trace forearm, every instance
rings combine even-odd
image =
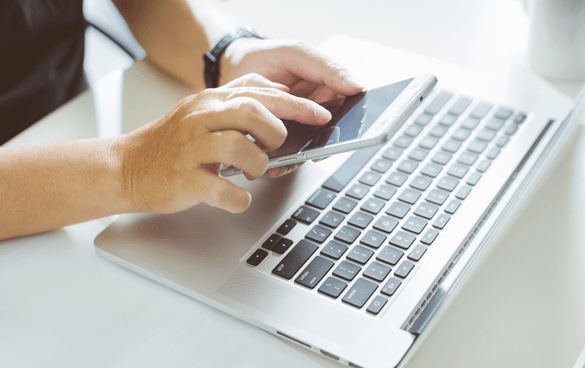
[[[188,0],[113,0],[122,14],[137,40],[147,52],[147,57],[160,68],[173,76],[186,83],[196,90],[201,90],[205,88],[203,77],[203,54],[211,48],[221,37],[235,28],[232,21],[219,10],[219,5],[216,1]]]
[[[4,239],[56,229],[64,226],[131,210],[124,199],[124,189],[121,178],[121,168],[119,154],[114,150],[116,139],[90,139],[55,143],[28,147],[0,148],[0,198],[2,198],[0,210],[0,239]]]

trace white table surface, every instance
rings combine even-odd
[[[106,218],[72,226],[56,231],[0,242],[0,367],[192,367],[334,367],[338,365],[316,354],[301,349],[101,258],[94,251],[93,239],[114,218]],[[406,363],[410,367],[581,367],[585,358],[577,359],[585,340],[585,187],[585,136],[580,132],[503,239],[483,255],[483,262],[471,271],[438,321],[427,331]],[[324,15],[347,21],[345,29],[354,35],[477,69],[486,74],[496,72],[499,76],[531,89],[554,88],[574,97],[580,83],[551,83],[534,75],[526,65],[523,49],[528,27],[520,3],[514,0],[480,1],[473,6],[464,1],[452,1],[453,6],[464,7],[461,11],[453,12],[430,1],[403,2],[396,12],[387,13],[389,36],[381,40],[378,33],[350,27],[346,17],[357,12],[329,1],[316,1],[321,5],[331,5],[331,11],[311,14],[304,21]],[[172,106],[187,90],[159,76],[141,62],[125,73],[113,73],[98,86],[55,112],[12,141],[7,145],[23,145],[67,139],[118,134]],[[300,16],[292,7],[289,16],[282,19],[278,26],[252,12],[247,13],[252,24],[264,22],[262,29],[273,30],[272,35],[286,37]],[[330,50],[343,48],[342,39],[323,40],[308,26],[298,30]],[[241,0],[228,3],[234,13],[251,5],[251,0]],[[256,0],[266,9],[271,10],[272,2]],[[426,26],[414,33],[417,24]],[[332,25],[329,32],[338,30]]]

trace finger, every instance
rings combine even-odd
[[[328,101],[334,100],[341,96],[339,96],[339,95],[326,86],[322,85],[315,88],[307,98],[318,103],[322,103]]]
[[[226,84],[222,87],[230,88],[245,87],[274,88],[280,90],[284,92],[288,92],[291,90],[285,85],[280,83],[274,82],[256,73],[249,73]]]
[[[240,97],[247,97],[252,98],[258,101],[277,117],[283,119],[295,120],[301,123],[309,125],[323,125],[331,119],[331,115],[328,110],[316,103],[307,99],[297,97],[292,95],[275,89],[261,88],[235,88],[227,90],[223,93],[219,94],[218,98],[222,98],[226,100],[234,99]]]
[[[298,168],[304,163],[303,162],[280,167],[273,168],[268,170],[267,172],[271,178],[277,178],[283,176],[292,172]]]
[[[197,178],[192,182],[197,183],[192,190],[195,195],[199,197],[198,202],[204,202],[213,207],[220,208],[232,213],[240,213],[245,211],[249,206],[251,202],[251,194],[242,188],[237,186],[226,179],[219,177],[205,170],[201,170],[197,172]]]

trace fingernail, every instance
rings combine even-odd
[[[345,77],[345,83],[362,89],[362,91],[365,87],[366,86],[354,77],[350,75]]]
[[[317,116],[327,121],[331,120],[332,116],[330,112],[319,104],[313,103],[313,108],[315,116]]]

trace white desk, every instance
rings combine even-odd
[[[259,330],[103,259],[94,252],[93,239],[113,218],[106,218],[68,227],[57,231],[0,242],[0,367],[122,367],[144,366],[187,367],[338,367],[335,363],[310,352],[306,353]],[[484,254],[484,262],[472,271],[450,301],[449,306],[420,342],[406,367],[572,367],[585,342],[585,214],[585,160],[585,137],[580,133],[563,158],[535,195],[536,199],[526,208],[504,240]],[[144,64],[138,64],[124,74],[114,73],[94,91],[82,95],[8,144],[15,145],[115,134],[156,117],[187,91],[167,80],[156,78]],[[501,53],[496,69],[529,88],[548,88],[548,84],[532,74],[522,63],[520,50],[512,54]],[[335,53],[344,48],[344,39],[334,39],[322,45],[328,52]],[[447,40],[451,34],[460,35],[452,24],[438,32]],[[497,15],[489,0],[478,7],[492,16]],[[346,62],[363,78],[369,78],[350,57]],[[488,26],[480,12],[474,12],[480,30]],[[518,37],[510,42],[519,43],[527,24],[520,22]],[[572,85],[556,85],[569,93],[577,88]],[[479,53],[476,49],[466,61],[472,64]],[[397,69],[407,61],[402,59],[393,64]],[[429,50],[428,55],[437,56],[438,48]],[[477,40],[467,34],[467,39],[468,45]],[[400,24],[408,24],[409,11]],[[123,112],[118,98],[124,95]],[[124,118],[124,129],[115,123]],[[414,41],[421,35],[405,35]],[[504,13],[500,19],[508,19],[510,13]],[[476,64],[483,70],[486,64]],[[123,76],[124,88],[119,88]]]

